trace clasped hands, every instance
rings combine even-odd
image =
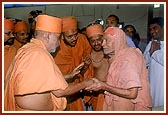
[[[90,78],[86,80],[85,80],[86,82],[85,86],[86,84],[85,90],[92,92],[93,91],[98,91],[102,89],[104,89],[105,83],[101,81],[97,80],[99,79],[94,78]],[[88,81],[88,82],[87,83],[87,81]]]
[[[152,40],[150,51],[149,52],[151,56],[153,53],[154,52],[157,50],[160,50],[160,41],[158,41]]]

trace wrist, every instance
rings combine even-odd
[[[87,69],[88,68],[90,64],[85,63],[83,67],[83,69]]]
[[[104,82],[102,82],[102,88],[103,90],[107,90],[107,84]]]

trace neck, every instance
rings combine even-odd
[[[102,50],[100,51],[96,51],[92,50],[91,55],[92,56],[90,56],[93,63],[100,63],[103,59],[104,58],[104,54]]]
[[[14,45],[19,48],[23,45],[23,44],[18,41],[15,39],[14,41]]]
[[[98,51],[92,50],[92,52],[91,53],[95,55],[104,55],[103,51],[102,50]]]

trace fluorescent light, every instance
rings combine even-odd
[[[160,6],[160,4],[154,4],[154,8],[159,8]]]

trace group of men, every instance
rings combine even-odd
[[[13,20],[9,19],[5,19],[4,22],[4,64],[5,62],[4,69],[4,76],[6,76],[7,71],[13,59],[16,54],[18,49],[23,45],[27,43],[28,33],[28,29],[27,25],[25,21],[20,21],[15,24],[14,24]]]
[[[86,36],[78,32],[78,27],[76,18],[72,16],[68,16],[60,18],[43,14],[37,16],[37,20],[35,28],[35,34],[31,41],[19,48],[9,63],[10,63],[10,67],[7,68],[8,71],[4,72],[4,88],[5,92],[4,97],[4,111],[58,111],[62,110],[71,111],[84,111],[86,103],[92,106],[93,111],[150,111],[152,108],[152,100],[150,90],[150,84],[148,78],[148,74],[145,60],[140,50],[129,46],[127,42],[125,33],[119,27],[107,27],[104,32],[103,25],[94,23],[86,28]],[[13,37],[13,31],[18,32],[11,20],[5,18],[4,23],[4,35],[9,37],[4,37],[6,41]],[[154,54],[156,50],[160,50],[160,48],[154,48],[156,43],[153,43],[153,49],[149,50]],[[156,36],[156,32],[155,34],[151,32],[152,36]],[[8,31],[9,35],[5,35]],[[4,57],[5,61],[8,58]],[[12,46],[6,45],[5,46],[11,47]],[[6,61],[3,63],[6,65]]]

